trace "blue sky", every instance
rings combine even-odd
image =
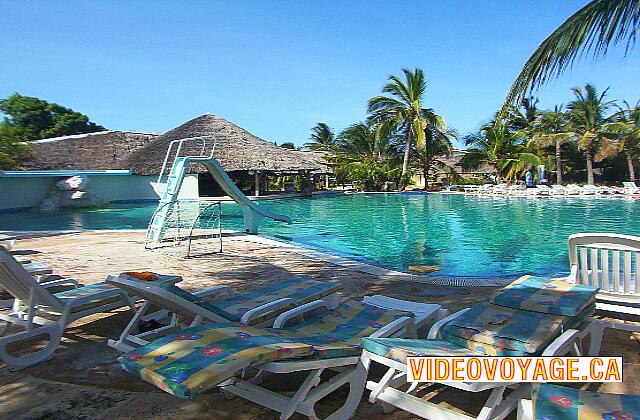
[[[88,1],[0,1],[0,98],[16,92],[56,102],[89,115],[93,120],[109,128],[162,132],[205,112],[215,113],[266,139],[281,142],[305,143],[311,127],[321,121],[338,130],[365,118],[367,99],[378,94],[389,74],[399,74],[402,67],[421,67],[427,75],[426,103],[462,134],[475,130],[497,110],[518,71],[537,45],[558,25],[588,1],[563,0],[517,1],[294,1]],[[600,90],[610,86],[610,97],[636,102],[640,97],[638,73],[640,55],[637,49],[624,58],[620,47],[598,62],[580,61],[571,71],[538,91],[543,108],[571,100],[570,87],[592,81]]]

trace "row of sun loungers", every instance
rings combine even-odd
[[[471,185],[464,186],[465,193],[481,195],[533,196],[589,196],[612,195],[622,194],[632,196],[640,193],[640,190],[636,187],[634,183],[626,182],[624,188],[613,188],[605,186],[596,186],[592,185],[580,186],[576,184],[570,184],[566,186],[558,185],[538,185],[527,189],[524,185],[518,184],[513,185],[501,184],[496,185],[490,184],[486,184],[481,186]]]
[[[10,314],[0,313],[0,320],[25,330],[0,337],[0,358],[10,369],[20,369],[51,358],[68,323],[86,316],[127,306],[134,315],[118,339],[108,344],[124,353],[119,362],[124,370],[178,398],[194,399],[216,387],[226,394],[242,397],[277,411],[284,420],[296,412],[317,419],[315,405],[321,399],[347,384],[350,389],[345,401],[329,418],[346,419],[353,415],[365,389],[369,390],[369,402],[381,402],[425,418],[466,418],[459,413],[414,396],[415,386],[407,386],[406,358],[410,356],[533,356],[598,355],[604,327],[617,328],[614,322],[593,319],[594,309],[612,310],[599,299],[605,294],[608,306],[617,296],[620,307],[635,301],[640,293],[636,277],[640,269],[640,239],[624,235],[576,235],[570,239],[571,281],[525,276],[497,292],[488,300],[450,315],[441,305],[410,302],[375,295],[360,301],[343,302],[338,283],[292,278],[239,295],[226,286],[191,293],[175,285],[181,278],[150,273],[127,273],[108,277],[105,282],[83,287],[72,283],[69,290],[55,293],[35,279],[13,255],[0,247],[0,283],[15,299]],[[552,416],[556,407],[543,403],[555,394],[582,392],[546,384],[532,389],[530,384],[462,382],[441,384],[472,393],[489,392],[478,418],[502,418],[517,408],[521,419],[540,418],[541,414]],[[297,372],[307,375],[294,396],[278,394],[260,385],[262,377],[268,374],[287,375]],[[640,415],[640,400],[630,396],[603,396],[595,409],[610,412],[623,408],[631,415]],[[49,344],[29,355],[13,356],[6,347],[41,334],[49,335]],[[169,313],[168,323],[140,333],[137,328],[145,316],[160,321]],[[373,363],[388,369],[380,380],[367,380]],[[572,395],[589,401],[590,394]],[[321,375],[327,371],[338,372],[333,376]],[[431,325],[426,336],[420,332]],[[507,388],[514,390],[505,397]]]

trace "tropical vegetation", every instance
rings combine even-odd
[[[30,142],[39,139],[100,131],[104,132],[105,128],[90,121],[87,116],[55,103],[51,103],[34,97],[25,96],[15,93],[4,99],[0,100],[0,111],[6,116],[0,123],[0,169],[6,169],[19,168],[21,163],[28,158]]]

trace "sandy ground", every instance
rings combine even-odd
[[[106,275],[127,271],[146,270],[183,276],[182,288],[193,290],[224,284],[242,292],[289,277],[301,275],[320,280],[338,280],[344,285],[345,299],[359,299],[368,294],[381,294],[423,302],[439,303],[453,311],[487,298],[494,288],[443,288],[379,277],[311,258],[291,249],[253,241],[250,236],[225,237],[223,253],[190,259],[181,258],[174,250],[144,250],[143,232],[86,232],[35,236],[18,240],[17,248],[39,250],[31,259],[48,264],[60,275],[75,278],[85,284],[102,281]],[[204,418],[274,419],[278,417],[274,412],[239,398],[227,401],[215,389],[196,401],[182,400],[169,395],[122,371],[117,362],[118,352],[106,346],[106,339],[116,338],[128,320],[129,312],[120,310],[79,320],[67,329],[62,344],[51,360],[12,374],[0,363],[0,418],[24,419],[147,418],[197,419]],[[638,341],[627,332],[613,331],[606,334],[602,356],[624,356],[624,382],[620,384],[586,384],[587,389],[608,392],[640,394],[640,358]],[[426,389],[425,398],[471,414],[477,414],[479,403],[487,395],[436,390]],[[363,400],[354,418],[408,419],[413,417],[401,411],[383,415],[378,406]],[[268,379],[265,384],[280,392],[292,394],[303,378],[283,381],[277,375]],[[341,403],[341,394],[337,393],[323,401],[326,411]]]

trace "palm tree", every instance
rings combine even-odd
[[[623,151],[627,160],[629,175],[629,181],[635,182],[634,156],[640,149],[640,102],[639,100],[633,108],[624,100],[625,109],[621,107],[619,111],[611,117],[614,122],[604,124],[602,128],[605,138],[609,139],[613,138],[616,151]]]
[[[557,76],[572,65],[576,58],[581,56],[585,53],[592,53],[594,58],[605,55],[610,45],[626,44],[625,54],[633,47],[637,33],[640,32],[640,0],[593,0],[571,16],[558,28],[542,42],[525,64],[512,86],[504,102],[500,115],[504,115],[512,104],[518,102],[529,93],[552,78]]]
[[[416,68],[412,71],[408,69],[403,69],[405,80],[393,75],[389,76],[390,82],[382,88],[383,94],[388,92],[389,96],[378,96],[371,98],[368,102],[368,110],[372,114],[371,121],[375,124],[388,124],[404,131],[404,142],[405,146],[402,169],[403,179],[408,170],[411,147],[414,141],[419,147],[423,147],[425,139],[424,131],[426,126],[423,114],[422,98],[426,89],[425,75],[421,69]]]
[[[599,95],[594,85],[586,84],[585,89],[578,87],[572,88],[575,98],[573,101],[568,104],[568,108],[572,127],[577,136],[579,149],[583,152],[586,161],[587,175],[587,184],[594,185],[593,159],[598,151],[599,142],[603,137],[602,126],[606,121],[603,114],[613,105],[614,101],[604,101],[608,90],[607,88]]]
[[[415,159],[422,171],[425,182],[425,190],[428,186],[428,181],[431,170],[435,165],[444,168],[452,174],[457,175],[454,169],[447,162],[444,158],[450,156],[453,148],[452,140],[457,138],[457,132],[452,129],[448,129],[444,120],[441,116],[437,115],[430,109],[423,110],[425,120],[427,123],[425,130],[425,141],[423,147],[416,147],[414,153]]]
[[[309,150],[316,151],[330,151],[334,149],[335,143],[335,136],[331,128],[325,123],[318,123],[311,129],[312,133],[310,137],[310,141],[304,144],[304,147]]]
[[[531,149],[531,145],[523,143],[523,138],[521,132],[515,133],[509,130],[505,122],[499,120],[494,123],[490,123],[482,127],[479,132],[465,137],[466,145],[471,147],[461,161],[463,169],[477,168],[484,163],[494,168],[497,183],[503,176],[507,179],[516,179],[529,166],[536,166],[540,164],[540,159]]]
[[[561,185],[563,181],[563,172],[561,146],[575,137],[575,133],[569,130],[569,123],[567,115],[562,110],[562,106],[556,106],[553,111],[542,112],[533,126],[533,139],[539,147],[555,146],[555,167],[557,176],[556,183]]]
[[[397,180],[399,173],[399,162],[396,157],[398,148],[392,129],[383,129],[362,123],[357,123],[343,130],[337,137],[337,153],[338,171],[344,174],[356,184],[367,190],[380,190],[386,181]]]

